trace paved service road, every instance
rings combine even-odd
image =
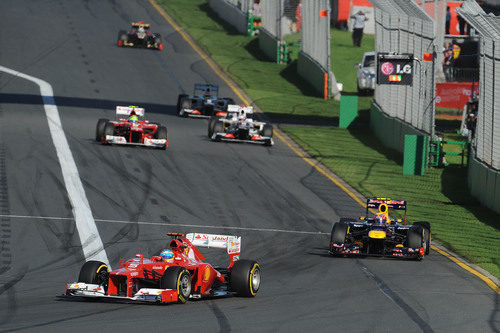
[[[369,259],[329,258],[326,251],[331,224],[341,216],[359,215],[363,210],[356,202],[298,157],[281,141],[271,148],[252,145],[211,143],[206,136],[207,120],[181,119],[175,115],[176,97],[182,91],[191,92],[194,83],[207,81],[220,84],[222,95],[235,97],[233,93],[146,0],[129,1],[101,0],[5,0],[0,2],[0,65],[43,79],[52,85],[64,130],[109,261],[115,268],[121,259],[140,253],[155,255],[167,244],[166,232],[211,232],[241,235],[243,239],[243,257],[259,260],[263,270],[263,282],[258,296],[252,299],[234,298],[194,301],[184,305],[159,306],[101,302],[78,302],[59,300],[66,282],[74,282],[85,259],[55,148],[53,144],[38,87],[29,81],[0,72],[0,331],[48,331],[52,332],[121,330],[164,331],[178,329],[185,331],[406,331],[499,331],[499,297],[481,281],[435,252],[421,262]],[[113,118],[115,105],[143,105],[150,119],[167,124],[171,144],[167,151],[99,145],[93,140],[97,118]],[[117,32],[139,18],[146,21],[167,40],[162,51],[117,48],[115,44]],[[214,262],[222,262],[226,257],[223,253],[209,251]]]

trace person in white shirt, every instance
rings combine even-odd
[[[363,11],[360,10],[355,14],[350,17],[350,18],[354,20],[353,27],[353,31],[352,36],[353,40],[353,44],[356,48],[361,46],[361,41],[363,36],[363,32],[365,25],[365,21],[369,20],[368,19],[365,15]]]

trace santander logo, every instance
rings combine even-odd
[[[381,66],[381,72],[385,75],[389,75],[393,73],[394,71],[394,67],[392,63],[388,62],[384,62]]]

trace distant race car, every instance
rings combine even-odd
[[[367,201],[366,216],[357,219],[351,218],[341,218],[339,222],[335,223],[331,231],[330,250],[330,254],[335,255],[353,255],[399,257],[408,258],[421,259],[430,253],[431,239],[431,226],[429,222],[416,222],[412,225],[406,225],[406,216],[407,202],[402,200],[393,200],[385,198],[369,198]],[[405,212],[403,224],[401,219],[391,219],[388,214],[389,208],[395,210],[404,210]],[[368,209],[379,209],[375,217],[368,217]]]
[[[253,107],[249,106],[233,105],[229,105],[227,111],[227,116],[222,118],[214,117],[211,118],[208,126],[208,136],[214,141],[226,141],[239,142],[258,143],[270,146],[274,144],[273,138],[273,129],[272,125],[266,123],[253,120]]]
[[[228,97],[222,98],[218,98],[218,91],[219,89],[217,85],[207,84],[195,84],[193,95],[182,94],[178,96],[177,107],[177,112],[179,116],[186,117],[199,117],[208,118],[212,116],[222,117],[227,115],[227,106],[235,103],[233,99]]]
[[[153,33],[149,30],[150,28],[150,24],[147,24],[141,21],[131,23],[131,28],[128,32],[124,30],[120,30],[118,34],[118,39],[117,43],[119,47],[127,46],[128,47],[142,47],[155,49],[162,50],[163,46],[161,35],[158,33]]]
[[[194,299],[232,295],[247,297],[255,297],[258,291],[261,281],[261,270],[257,261],[240,259],[241,237],[220,235],[194,233],[188,234],[168,233],[172,238],[167,249],[163,250],[160,255],[147,258],[141,254],[137,254],[135,258],[120,263],[120,268],[111,271],[105,263],[97,261],[89,261],[84,264],[80,271],[78,282],[66,284],[65,296],[149,302],[166,303],[174,302],[185,303],[190,299]],[[216,268],[205,262],[205,258],[196,247],[225,249],[229,256],[230,262],[228,268]]]
[[[166,149],[168,146],[168,139],[167,128],[157,123],[153,123],[143,119],[145,110],[141,108],[133,106],[116,106],[116,112],[117,120],[99,119],[96,128],[96,141],[106,144],[112,144],[135,145]],[[120,116],[125,116],[128,118],[117,118]]]

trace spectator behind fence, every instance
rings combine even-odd
[[[450,7],[447,7],[446,12],[445,30],[445,34],[450,34],[450,30],[451,14]]]
[[[260,2],[260,0],[255,0],[253,6],[252,15],[255,16],[260,17],[262,16],[262,12]]]
[[[447,48],[446,47],[444,52],[443,67],[443,71],[447,82],[448,82],[452,81],[453,77],[452,71],[453,61],[453,53],[451,49]]]
[[[369,20],[368,19],[365,15],[363,11],[360,10],[355,14],[350,17],[350,18],[354,20],[352,37],[353,41],[353,46],[358,47],[360,48],[363,35],[363,31],[365,26],[365,21]]]

